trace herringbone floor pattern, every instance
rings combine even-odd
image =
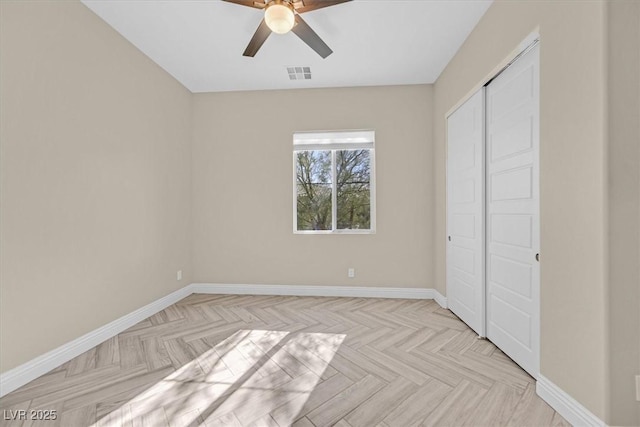
[[[490,342],[477,339],[474,333],[454,315],[428,300],[251,296],[192,295],[2,398],[0,404],[6,419],[10,410],[57,410],[56,421],[1,421],[7,425],[112,426],[412,426],[565,426],[569,424],[535,394],[535,382]]]

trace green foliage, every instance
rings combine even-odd
[[[297,159],[296,165],[297,183],[297,218],[298,230],[332,230],[332,160],[331,151],[300,151],[296,153]],[[370,154],[369,149],[363,150],[337,150],[335,158],[336,179],[337,221],[337,229],[370,229]]]
[[[337,178],[336,182],[337,194],[337,229],[370,229],[370,150],[342,150],[336,152],[336,168]]]
[[[332,216],[331,201],[332,197],[331,178],[331,151],[301,151],[297,153],[296,169],[297,177],[297,218],[298,230],[331,230],[332,224]]]

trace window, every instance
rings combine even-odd
[[[295,133],[293,143],[294,175],[294,232],[299,233],[371,233],[375,232],[374,142],[375,136],[374,131],[339,131],[341,132],[303,133]]]

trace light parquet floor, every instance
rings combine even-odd
[[[114,426],[374,426],[569,426],[567,422],[535,394],[535,381],[489,341],[479,339],[460,319],[430,300],[204,295],[192,295],[0,399],[4,417],[18,410],[54,410],[58,415],[56,421],[0,421],[3,425]]]

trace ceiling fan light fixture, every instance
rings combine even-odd
[[[278,34],[284,34],[290,31],[293,27],[295,22],[294,10],[288,2],[280,0],[272,0],[265,10],[265,21],[270,30]]]

